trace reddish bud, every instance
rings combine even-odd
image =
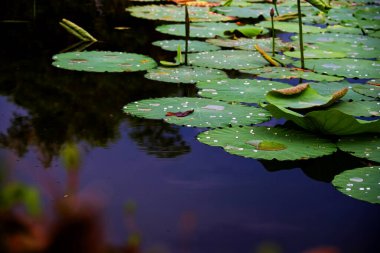
[[[274,9],[272,7],[270,11],[270,16],[273,17],[274,15]]]

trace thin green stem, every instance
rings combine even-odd
[[[187,5],[185,5],[185,60],[184,64],[187,65],[188,65],[188,43],[190,35],[190,22],[188,10]]]
[[[274,58],[275,54],[275,37],[274,24],[274,20],[272,15],[271,17],[272,33],[272,55]]]
[[[303,39],[302,22],[301,7],[300,0],[297,0],[298,17],[299,29],[299,38],[300,50],[301,64],[301,68],[303,69],[305,68],[304,55]]]

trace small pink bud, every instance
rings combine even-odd
[[[274,15],[274,9],[272,7],[270,11],[270,16],[273,17]]]

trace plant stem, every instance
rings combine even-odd
[[[274,58],[275,54],[275,38],[274,23],[273,16],[271,16],[272,33],[272,55]]]
[[[299,29],[299,38],[300,50],[301,64],[301,68],[303,69],[305,68],[304,55],[303,39],[302,22],[301,7],[300,0],[297,0],[298,17]]]
[[[188,10],[187,5],[185,5],[185,60],[184,64],[187,65],[188,65],[188,44],[190,33],[190,22]]]

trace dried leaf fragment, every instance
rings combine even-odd
[[[191,110],[190,110],[182,112],[168,112],[164,115],[167,116],[183,117],[185,117],[193,113],[194,111],[194,109],[193,109]]]

